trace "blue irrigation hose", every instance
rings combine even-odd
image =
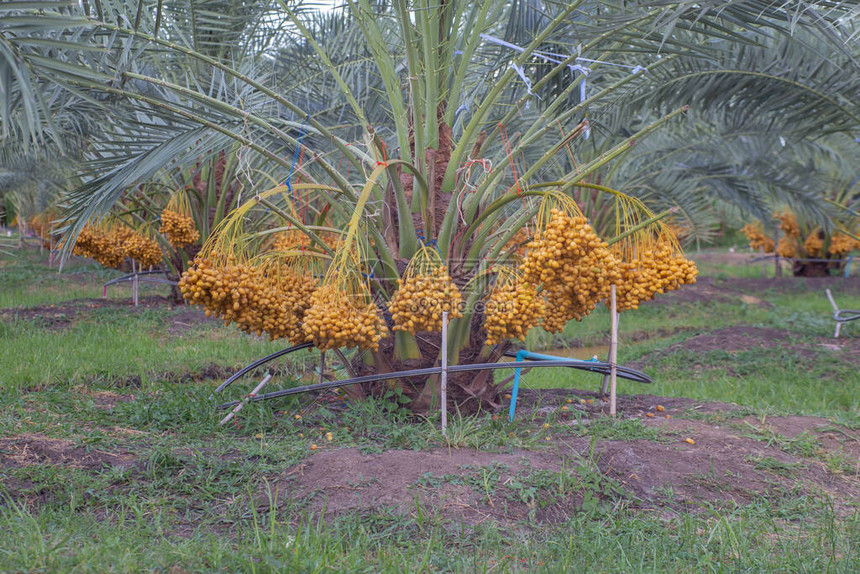
[[[525,359],[548,361],[553,361],[564,360],[564,358],[556,356],[531,352],[527,350],[521,350],[516,353],[515,357],[518,364]],[[509,409],[509,418],[512,423],[514,419],[521,374],[521,368],[516,366],[513,382],[511,396],[511,401]],[[599,362],[595,359],[580,362],[587,363],[595,363]]]

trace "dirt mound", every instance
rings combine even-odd
[[[179,336],[194,328],[202,325],[211,326],[218,326],[223,325],[222,321],[215,317],[207,317],[202,309],[198,307],[196,308],[190,308],[171,314],[169,318],[168,334],[172,336]]]
[[[112,299],[92,298],[76,299],[57,304],[0,309],[0,320],[6,321],[19,320],[34,321],[45,327],[58,330],[67,327],[80,319],[87,318],[94,309],[126,309],[132,310],[166,306],[170,301],[168,297],[154,296],[139,298],[140,305],[135,309],[132,299]]]
[[[860,293],[860,277],[845,278],[840,276],[811,278],[784,276],[779,278],[727,278],[699,277],[694,285],[685,285],[682,289],[659,295],[643,305],[658,305],[684,303],[707,304],[716,301],[740,301],[750,305],[765,307],[773,307],[766,299],[767,293],[790,294],[813,296],[817,293],[824,299],[826,289],[830,289],[838,303],[840,294],[848,294],[855,295]]]
[[[662,294],[642,305],[659,305],[683,303],[708,303],[729,301],[738,298],[739,294],[723,287],[716,288],[713,277],[702,277],[697,279],[696,283],[691,285],[686,285],[681,289]]]
[[[280,488],[291,500],[299,502],[303,511],[313,515],[335,515],[348,511],[387,508],[402,513],[431,512],[455,521],[476,524],[490,518],[512,521],[527,519],[531,513],[540,521],[562,521],[583,502],[574,490],[538,508],[537,492],[529,494],[522,489],[510,488],[526,477],[543,473],[547,476],[553,476],[561,472],[564,460],[553,452],[517,451],[513,453],[494,453],[465,449],[421,451],[393,450],[378,454],[361,454],[357,449],[339,449],[320,453],[294,468],[284,478]],[[260,504],[268,505],[268,499],[263,499]]]
[[[860,433],[814,417],[779,417],[763,422],[753,418],[721,418],[735,406],[640,395],[626,402],[626,415],[640,417],[645,430],[658,431],[654,440],[609,438],[603,441],[559,432],[544,449],[490,453],[467,448],[420,451],[391,450],[377,454],[363,454],[353,447],[320,451],[282,475],[256,498],[261,509],[275,503],[307,515],[331,518],[345,512],[382,510],[434,518],[444,524],[475,524],[490,520],[513,526],[524,521],[548,523],[562,521],[583,508],[624,499],[633,508],[670,515],[695,510],[712,503],[747,503],[765,496],[772,498],[804,495],[832,497],[839,512],[852,512],[860,494]],[[592,417],[568,421],[573,427],[600,423],[598,413]],[[646,416],[659,403],[664,409],[652,418]],[[275,491],[282,493],[279,502],[270,499]]]
[[[77,445],[71,441],[53,438],[49,438],[39,434],[22,434],[12,438],[0,439],[0,467],[20,467],[36,465],[49,465],[96,470],[106,466],[131,466],[136,459],[132,455],[124,453],[110,453]]]
[[[97,408],[105,410],[111,410],[121,403],[129,403],[135,400],[134,394],[122,394],[110,391],[98,391],[90,389],[86,387],[78,387],[76,390],[82,394],[89,396]]]
[[[607,474],[616,478],[640,497],[660,506],[698,506],[701,502],[718,501],[748,502],[764,494],[782,496],[790,494],[828,495],[835,501],[847,501],[852,505],[860,495],[860,469],[857,458],[853,458],[855,466],[834,467],[833,460],[848,460],[856,450],[860,435],[853,433],[845,442],[833,441],[814,430],[808,435],[809,457],[792,451],[798,448],[787,436],[753,425],[746,420],[722,424],[677,418],[665,419],[645,419],[645,424],[656,426],[667,432],[676,439],[666,444],[651,441],[615,442],[601,444],[600,468]],[[798,435],[811,429],[833,427],[826,420],[809,417],[783,417],[775,420],[782,428]],[[810,428],[809,421],[816,421]]]
[[[191,370],[179,373],[169,371],[151,373],[151,378],[167,382],[186,383],[210,380],[225,379],[231,376],[237,371],[239,367],[230,367],[213,363],[211,363],[196,370]],[[115,388],[127,389],[138,389],[142,387],[143,381],[140,375],[131,375],[122,377],[116,376],[110,378],[108,382]],[[84,380],[89,384],[102,384],[106,382],[104,375],[91,375]],[[94,399],[97,403],[100,399]]]
[[[778,329],[743,326],[735,326],[716,330],[712,332],[695,336],[667,349],[667,352],[681,349],[696,352],[705,352],[717,350],[728,352],[734,352],[747,351],[760,348],[771,348],[779,345],[787,339],[793,339],[796,335],[790,331]]]
[[[115,299],[89,298],[72,300],[57,304],[18,308],[0,309],[0,321],[11,321],[16,320],[33,321],[44,328],[58,331],[67,328],[76,322],[90,317],[94,309],[122,309],[131,312],[153,308],[171,308],[174,303],[169,297],[150,296],[140,298],[138,307],[134,306],[131,298]],[[167,324],[167,333],[172,336],[180,336],[201,325],[216,327],[222,325],[222,321],[214,317],[207,317],[201,308],[188,308],[181,304],[178,311],[165,315],[164,320]]]
[[[807,360],[817,360],[821,353],[838,357],[840,361],[855,364],[860,363],[860,337],[842,337],[838,339],[827,337],[819,337],[816,343],[798,341],[799,333],[789,330],[746,326],[742,325],[718,329],[710,332],[697,335],[661,350],[652,352],[637,360],[625,365],[638,370],[646,369],[648,364],[654,360],[681,351],[687,351],[699,354],[717,351],[735,353],[765,349],[785,349]]]
[[[520,419],[535,415],[544,415],[557,412],[560,405],[565,405],[569,408],[590,416],[605,416],[609,414],[609,404],[598,390],[593,391],[577,389],[534,389],[524,388],[519,390],[517,402],[516,417]],[[639,417],[659,404],[665,408],[667,413],[693,411],[700,413],[707,413],[717,411],[726,412],[741,408],[735,405],[714,402],[706,403],[692,399],[676,397],[659,397],[645,394],[629,395],[623,394],[617,396],[617,413],[619,417],[628,418]],[[601,385],[602,377],[595,377],[595,389]],[[575,401],[570,404],[565,403],[570,399]],[[637,388],[648,388],[644,385]],[[582,403],[576,401],[587,401]]]
[[[720,351],[731,353],[788,346],[786,340],[794,339],[796,335],[792,331],[778,329],[743,326],[733,326],[698,335],[672,345],[665,349],[652,352],[637,360],[630,362],[627,366],[636,369],[645,369],[653,360],[673,354],[680,351],[689,351],[695,353],[706,353],[714,351]],[[811,349],[809,345],[801,345],[790,347],[802,355],[814,355],[815,351]]]
[[[850,277],[846,278],[842,276],[822,277],[796,277],[788,276],[777,278],[733,278],[720,280],[715,282],[720,289],[727,288],[739,292],[761,294],[769,291],[784,294],[802,294],[810,297],[819,292],[822,298],[826,297],[825,290],[830,289],[838,303],[840,293],[860,294],[860,277]]]

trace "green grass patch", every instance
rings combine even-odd
[[[7,389],[83,383],[121,385],[134,378],[133,385],[140,386],[166,378],[198,373],[205,368],[215,366],[236,368],[282,348],[283,342],[270,342],[261,338],[242,334],[234,328],[209,326],[205,329],[194,329],[172,336],[166,327],[170,311],[162,309],[97,309],[84,320],[77,321],[62,329],[46,329],[34,321],[15,320],[0,322],[0,338],[4,339],[0,354],[0,378]]]
[[[706,508],[704,512],[663,519],[615,508],[579,512],[563,523],[534,530],[508,529],[489,524],[466,529],[444,528],[443,517],[427,516],[412,518],[382,509],[369,513],[349,513],[328,523],[312,519],[292,523],[282,509],[254,510],[239,520],[230,520],[219,533],[187,524],[187,517],[136,497],[98,514],[61,507],[36,514],[11,500],[0,504],[0,526],[5,534],[0,543],[0,559],[10,571],[145,572],[179,567],[183,571],[312,572],[331,570],[357,572],[486,572],[493,571],[518,572],[598,571],[603,572],[686,571],[812,571],[853,572],[860,557],[860,518],[839,518],[826,503],[805,499],[798,504],[763,500],[750,506],[726,509]]]
[[[827,351],[822,351],[811,358],[788,349],[763,350],[729,353],[721,351],[706,352],[680,351],[656,357],[645,370],[655,378],[649,389],[652,394],[728,402],[763,410],[799,413],[826,416],[841,416],[850,420],[860,417],[860,409],[853,389],[844,383],[856,375],[856,367],[833,360]]]
[[[126,273],[102,267],[92,261],[73,258],[65,264],[61,273],[56,262],[52,267],[48,267],[48,253],[40,254],[38,250],[30,248],[16,253],[16,257],[0,257],[1,268],[0,277],[0,308],[21,307],[55,304],[74,299],[93,298],[103,297],[103,284]],[[148,283],[140,283],[140,296],[167,295],[170,289],[166,286]],[[130,282],[109,287],[108,297],[131,299],[131,291]]]

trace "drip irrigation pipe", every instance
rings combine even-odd
[[[524,359],[531,361],[551,361],[557,364],[561,361],[578,363],[577,367],[565,364],[560,366],[570,366],[577,369],[600,374],[609,374],[611,365],[607,362],[603,362],[588,360],[568,359],[564,359],[549,355],[542,356],[535,353],[529,353]],[[653,379],[647,375],[637,370],[622,366],[616,365],[617,374],[628,380],[645,384],[653,383]],[[519,351],[507,351],[504,355],[508,357],[516,358]]]
[[[830,263],[853,262],[853,256],[841,259],[805,258],[796,258],[767,255],[754,258],[749,261],[750,263],[774,259],[781,259],[787,261],[812,262],[825,262]]]
[[[163,279],[138,276],[137,280],[140,282],[145,282],[169,285],[174,286],[179,284],[175,281],[172,281],[167,279]],[[133,275],[126,276],[111,280],[103,285],[105,297],[108,286],[122,282],[131,281],[135,281],[135,276]],[[152,272],[145,272],[138,275],[142,275],[145,273],[162,273],[157,271]]]
[[[399,378],[437,374],[441,373],[443,367],[430,367],[426,368],[390,373],[374,374],[337,381],[333,381],[302,386],[261,394],[251,399],[255,402],[308,392],[361,383]],[[584,361],[571,359],[560,359],[558,360],[538,360],[529,364],[527,368],[550,367],[566,367],[603,374],[609,373],[610,363]],[[524,363],[501,362],[503,363],[487,363],[449,366],[446,370],[450,373],[485,370],[512,369],[522,368]],[[643,373],[632,369],[616,366],[617,376],[640,383],[651,383],[652,379]],[[231,401],[217,406],[218,411],[237,405],[240,401]],[[223,388],[226,384],[218,388]]]
[[[860,319],[860,310],[850,310],[842,309],[844,310],[839,310],[833,314],[834,320],[840,323],[853,321]]]
[[[134,279],[135,274],[133,273],[117,278],[113,279],[105,283],[104,286],[106,287],[113,284],[124,281],[130,281]],[[164,271],[158,270],[152,271],[142,271],[137,273],[136,275],[141,276],[155,274],[164,274]]]
[[[312,346],[312,343],[308,342],[283,349],[262,358],[241,369],[220,385],[214,392],[218,393],[248,372],[264,364],[284,355],[300,350],[308,348]]]
[[[834,338],[838,338],[839,336],[842,323],[848,322],[860,319],[860,311],[855,310],[839,309],[829,289],[825,289],[825,292],[831,304],[834,311],[832,316],[836,323]]]

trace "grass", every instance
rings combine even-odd
[[[63,272],[59,273],[56,263],[51,268],[47,265],[48,253],[40,254],[37,248],[14,253],[14,257],[0,257],[2,273],[0,273],[0,308],[37,306],[54,304],[73,299],[101,298],[103,294],[103,284],[112,279],[123,276],[123,272],[103,268],[91,261],[73,258],[65,264]],[[140,283],[140,296],[165,295],[169,292],[166,287],[148,283]],[[129,284],[122,284],[109,287],[108,297],[130,299],[131,291]]]
[[[191,329],[174,336],[169,333],[166,324],[171,312],[160,310],[114,310],[104,309],[93,312],[91,317],[59,330],[45,329],[33,321],[19,320],[0,323],[0,335],[4,342],[0,358],[0,378],[7,389],[16,388],[76,384],[83,382],[135,380],[126,384],[138,385],[183,375],[192,375],[210,367],[236,368],[282,348],[282,344],[251,336],[238,336],[228,328]]]
[[[798,492],[770,492],[745,503],[703,503],[693,508],[673,508],[673,486],[662,489],[670,505],[656,509],[632,495],[621,482],[600,472],[588,454],[566,460],[559,471],[525,465],[514,474],[502,466],[486,465],[424,476],[422,489],[448,484],[464,486],[483,498],[529,506],[531,519],[511,526],[493,521],[453,524],[441,509],[417,502],[408,511],[380,505],[372,511],[347,511],[324,522],[294,501],[284,502],[283,474],[312,456],[312,443],[326,450],[350,447],[370,456],[395,449],[447,451],[470,449],[511,454],[552,450],[556,442],[647,441],[669,448],[679,437],[640,420],[581,419],[575,392],[568,412],[553,408],[508,422],[506,416],[452,414],[447,435],[442,437],[437,416],[416,420],[395,407],[370,401],[345,406],[337,395],[312,404],[295,397],[245,408],[235,425],[219,427],[210,396],[220,379],[212,369],[229,370],[283,346],[216,325],[202,324],[171,331],[175,316],[188,310],[162,306],[149,308],[88,308],[59,326],[13,312],[0,317],[0,496],[0,570],[105,572],[200,571],[285,572],[427,572],[854,571],[860,559],[860,513],[837,512],[827,499]],[[848,384],[852,372],[824,349],[804,350],[831,333],[827,299],[771,293],[772,308],[727,301],[706,305],[649,306],[622,318],[621,362],[644,360],[656,383],[646,389],[621,382],[620,390],[735,402],[747,408],[700,416],[804,461],[782,462],[782,454],[753,456],[747,461],[765,476],[784,477],[813,464],[820,445],[809,434],[787,439],[760,421],[747,424],[736,417],[774,411],[816,413],[842,423],[834,429],[858,428],[858,407]],[[10,258],[0,254],[0,307],[61,304],[67,298],[100,297],[102,283],[109,274],[83,262],[73,264],[69,279],[59,279],[33,252]],[[666,350],[700,333],[740,324],[797,331],[791,343],[766,355],[756,351],[691,353]],[[523,386],[598,388],[601,377],[536,370],[525,377]],[[609,316],[601,309],[588,321],[570,326],[558,341],[602,345]],[[16,464],[10,446],[54,440],[61,454],[47,454],[35,464]],[[834,475],[856,476],[856,460],[829,452],[822,461]],[[548,522],[538,522],[536,513],[563,500],[575,500],[574,511]],[[299,364],[275,364],[279,385],[291,385]],[[225,391],[224,400],[240,398],[249,388],[246,380]],[[845,307],[860,307],[860,297],[838,297]],[[317,355],[308,353],[291,360],[312,365]],[[704,482],[712,478],[702,473],[689,480]]]
[[[732,510],[706,508],[702,514],[663,519],[615,508],[583,512],[565,522],[533,531],[510,531],[490,525],[467,530],[446,530],[425,516],[421,521],[384,510],[342,517],[330,523],[308,520],[295,525],[284,522],[276,507],[252,512],[230,526],[230,536],[216,536],[199,527],[178,537],[170,535],[176,517],[144,500],[135,500],[101,515],[65,507],[34,514],[14,501],[0,506],[0,525],[6,534],[0,548],[3,566],[12,571],[66,571],[129,572],[166,570],[179,565],[184,572],[221,570],[255,572],[379,571],[538,572],[581,571],[618,572],[669,571],[816,571],[851,572],[858,561],[860,525],[855,518],[841,525],[828,505],[805,498],[802,511],[793,500],[774,505],[767,500]]]
[[[650,372],[656,381],[648,390],[657,395],[689,397],[706,400],[715,400],[777,411],[819,415],[832,415],[835,411],[848,418],[860,417],[855,391],[843,383],[856,374],[856,367],[835,362],[827,351],[819,353],[813,359],[789,350],[777,350],[772,353],[764,354],[760,351],[728,353],[718,351],[703,353],[679,351],[662,356],[649,363]]]

